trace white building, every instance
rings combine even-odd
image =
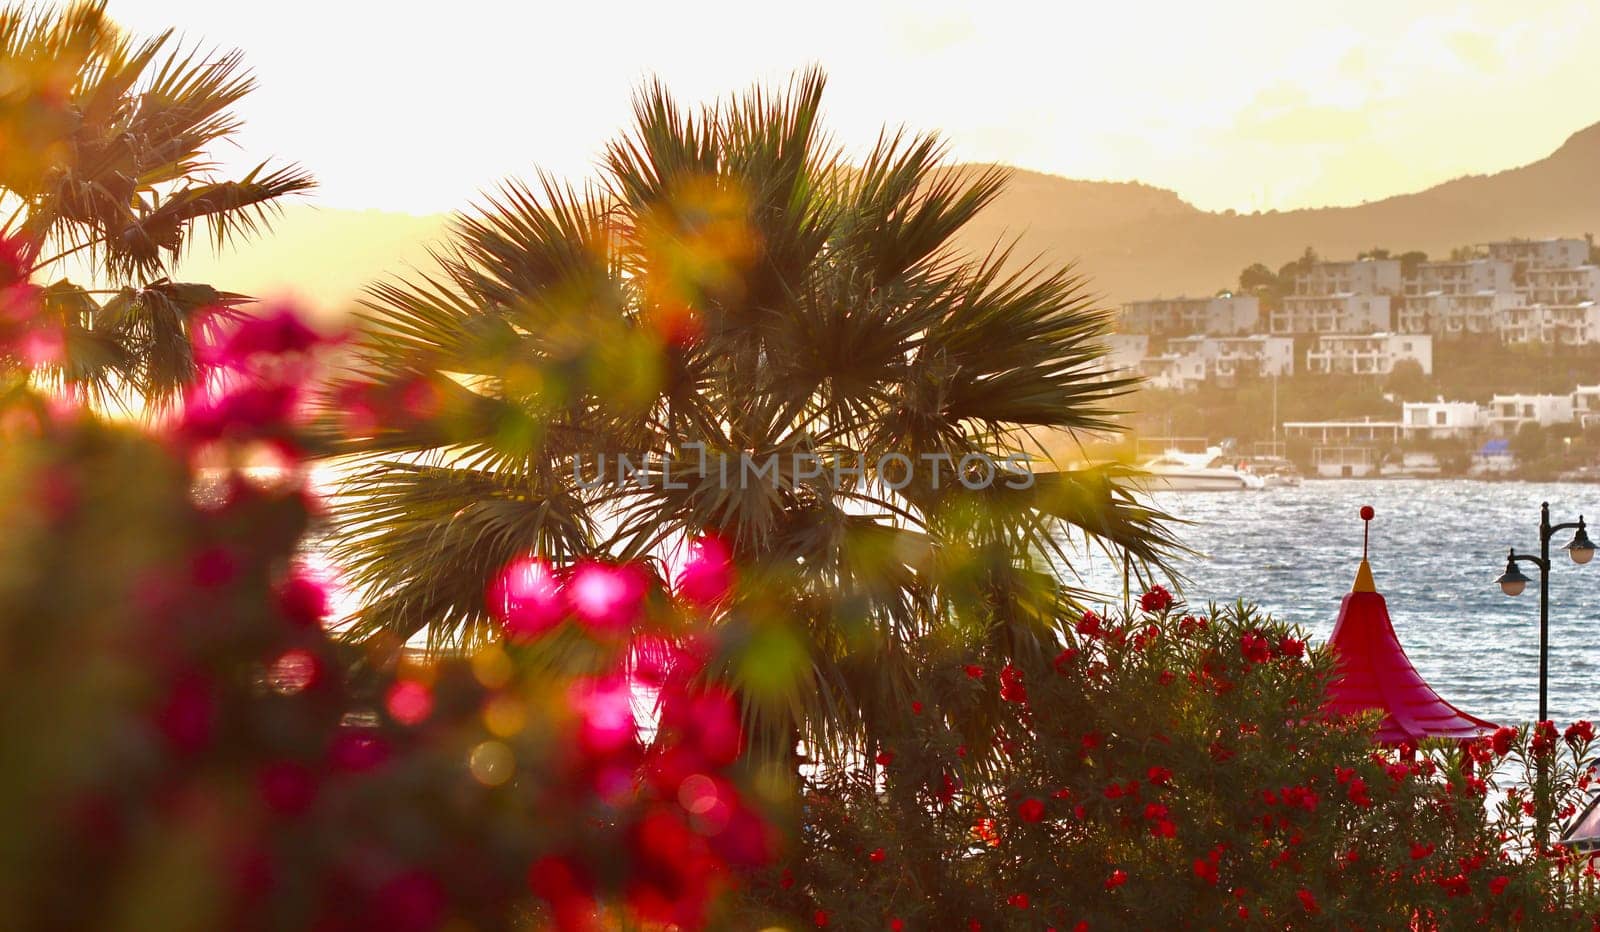
[[[1398,444],[1404,434],[1405,426],[1401,421],[1385,421],[1364,418],[1340,420],[1296,422],[1284,422],[1282,426],[1287,438],[1305,440],[1318,445],[1382,445],[1392,446]]]
[[[1515,394],[1513,395],[1494,395],[1489,404],[1488,423],[1490,430],[1499,436],[1510,437],[1526,424],[1536,424],[1541,427],[1548,427],[1552,425],[1572,423],[1575,415],[1573,395],[1543,395]]]
[[[1307,352],[1306,371],[1312,373],[1388,376],[1401,361],[1415,361],[1425,374],[1432,374],[1432,336],[1423,334],[1403,334],[1375,333],[1366,335],[1324,334],[1319,336],[1314,346]]]
[[[1460,438],[1470,436],[1487,427],[1488,412],[1482,405],[1472,402],[1445,401],[1441,398],[1434,402],[1410,402],[1402,404],[1402,420],[1405,437],[1409,440],[1426,439]]]
[[[1204,357],[1192,354],[1165,353],[1146,357],[1139,362],[1138,371],[1148,382],[1151,388],[1183,392],[1192,390],[1207,379],[1208,371],[1208,360]]]
[[[1600,426],[1600,385],[1586,386],[1580,385],[1575,388],[1573,398],[1574,418],[1579,425],[1585,429],[1596,426]]]
[[[1208,361],[1207,376],[1226,379],[1240,376],[1261,377],[1286,376],[1294,374],[1294,347],[1292,338],[1254,335],[1238,337],[1199,336],[1169,340],[1167,344],[1168,352],[1200,356]]]
[[[1156,355],[1145,355],[1138,363],[1138,370],[1154,387],[1178,391],[1188,391],[1207,381],[1231,382],[1239,377],[1264,377],[1293,375],[1294,369],[1293,339],[1254,335],[1242,337],[1195,336],[1168,340],[1164,352]]]
[[[1525,296],[1528,304],[1571,305],[1589,301],[1600,301],[1600,267],[1589,265],[1579,265],[1571,267],[1546,267],[1529,269],[1526,275]]]
[[[1510,261],[1499,259],[1478,258],[1462,261],[1423,262],[1417,265],[1411,274],[1403,279],[1403,293],[1408,297],[1436,294],[1441,295],[1457,295],[1484,292],[1509,291],[1514,289],[1513,266]]]
[[[1554,238],[1541,240],[1519,239],[1488,243],[1483,246],[1487,257],[1512,263],[1514,277],[1520,280],[1530,269],[1556,267],[1571,267],[1587,264],[1589,255],[1589,246],[1586,240],[1579,238]]]
[[[1513,308],[1522,306],[1522,300],[1514,290],[1465,293],[1436,293],[1407,297],[1395,312],[1395,329],[1404,333],[1425,333],[1445,337],[1473,334],[1500,335],[1509,324],[1509,313]]]
[[[1105,339],[1107,352],[1103,360],[1103,367],[1107,372],[1118,373],[1137,369],[1140,363],[1149,353],[1149,336],[1144,334],[1130,334],[1118,333],[1108,335]]]
[[[1123,306],[1120,329],[1126,333],[1135,333],[1180,336],[1200,334],[1221,335],[1252,334],[1259,329],[1261,321],[1259,299],[1252,295],[1229,295],[1206,298],[1190,298],[1152,299],[1130,302]]]
[[[1367,295],[1347,293],[1323,296],[1285,296],[1281,307],[1270,314],[1269,333],[1280,335],[1303,333],[1372,333],[1391,329],[1391,299],[1386,295]]]
[[[1600,343],[1600,306],[1591,300],[1571,305],[1546,305],[1542,304],[1512,308],[1507,311],[1502,337],[1508,344],[1552,344],[1573,346]]]
[[[1401,263],[1396,259],[1362,259],[1346,261],[1322,261],[1314,263],[1310,269],[1296,277],[1294,291],[1295,296],[1324,296],[1348,294],[1365,295],[1399,295],[1402,291]]]

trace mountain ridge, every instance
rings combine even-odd
[[[1600,185],[1594,184],[1600,163],[1600,122],[1578,130],[1545,158],[1492,173],[1462,176],[1413,192],[1355,205],[1247,213],[1205,211],[1185,201],[1177,192],[1138,181],[1085,181],[1014,167],[1009,187],[957,237],[958,246],[985,254],[999,241],[1016,241],[1016,254],[1053,263],[1073,262],[1089,279],[1089,289],[1107,304],[1146,297],[1206,294],[1235,285],[1239,270],[1256,261],[1276,268],[1310,246],[1323,256],[1347,257],[1376,246],[1398,251],[1416,249],[1441,257],[1455,247],[1514,237],[1580,236],[1600,229]],[[195,253],[181,267],[179,277],[265,297],[294,295],[332,315],[342,314],[358,297],[363,285],[430,264],[427,248],[444,236],[451,214],[424,215],[297,205],[286,208],[271,234],[220,257]]]

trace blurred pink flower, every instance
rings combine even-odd
[[[433,697],[428,687],[421,683],[409,680],[402,680],[392,685],[386,696],[385,705],[391,717],[397,722],[404,725],[416,725],[428,718],[433,708]]]
[[[735,570],[729,548],[717,537],[705,537],[693,543],[690,549],[690,560],[678,577],[676,591],[678,597],[690,603],[703,606],[716,603],[728,594],[735,582]]]
[[[528,557],[515,560],[504,568],[488,589],[487,600],[490,613],[501,621],[506,637],[513,641],[525,641],[537,637],[561,622],[567,614],[567,605],[553,571],[547,563],[537,558]]]
[[[590,628],[610,631],[625,630],[637,616],[647,588],[647,582],[643,571],[631,564],[615,566],[585,560],[578,564],[567,583],[566,590],[567,598],[578,618]]]

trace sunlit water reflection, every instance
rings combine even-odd
[[[1179,531],[1181,538],[1201,555],[1181,561],[1189,602],[1248,600],[1306,628],[1319,641],[1329,636],[1342,597],[1352,582],[1361,551],[1360,505],[1375,506],[1370,561],[1401,641],[1416,667],[1441,695],[1467,711],[1503,723],[1533,720],[1538,710],[1538,600],[1536,584],[1516,599],[1503,595],[1494,581],[1504,568],[1507,547],[1536,552],[1540,501],[1551,502],[1553,522],[1575,520],[1581,512],[1600,517],[1600,485],[1492,483],[1463,480],[1329,480],[1258,492],[1160,494],[1159,506],[1190,523]],[[1550,712],[1557,721],[1600,717],[1600,559],[1580,568],[1555,549],[1551,579]],[[1099,591],[1121,592],[1121,569],[1102,556],[1088,563],[1084,579]],[[1571,531],[1557,534],[1553,549],[1571,539]]]

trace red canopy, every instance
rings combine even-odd
[[[1369,563],[1363,558],[1352,591],[1344,597],[1330,641],[1336,655],[1338,674],[1329,685],[1328,709],[1345,715],[1376,708],[1385,714],[1376,739],[1388,746],[1427,738],[1472,739],[1496,729],[1497,725],[1463,712],[1439,696],[1418,673],[1398,641],[1382,595],[1375,590]]]

